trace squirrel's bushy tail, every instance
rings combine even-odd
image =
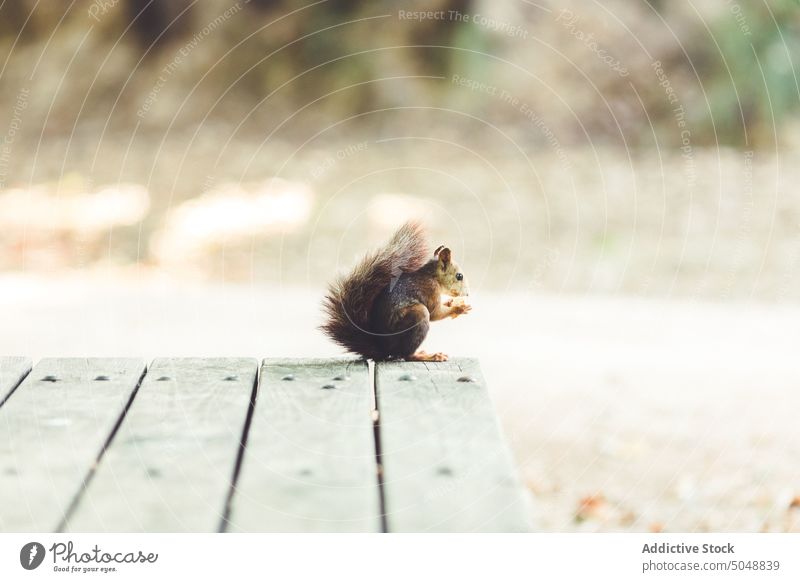
[[[363,258],[349,275],[340,278],[330,285],[328,293],[322,302],[327,319],[320,329],[332,340],[349,351],[370,358],[378,359],[385,356],[381,347],[378,336],[371,332],[369,318],[374,303],[380,292],[402,273],[415,271],[422,267],[427,260],[429,252],[423,227],[418,222],[406,222],[385,246]]]

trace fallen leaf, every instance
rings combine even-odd
[[[595,494],[584,497],[580,501],[579,506],[576,512],[575,517],[577,521],[584,521],[590,519],[606,518],[608,507],[608,503],[602,494]]]
[[[620,523],[625,526],[631,526],[638,520],[636,515],[633,511],[629,510],[621,515],[620,519]]]

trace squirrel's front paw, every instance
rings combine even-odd
[[[460,305],[455,305],[451,307],[451,317],[455,318],[461,315],[468,313],[472,310],[472,306],[467,304],[458,304]]]

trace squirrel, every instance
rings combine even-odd
[[[431,257],[424,230],[420,223],[410,221],[401,226],[385,246],[365,256],[348,275],[341,277],[330,285],[322,304],[327,317],[320,329],[332,340],[349,351],[368,359],[380,360],[396,358],[414,361],[446,361],[449,356],[440,352],[430,354],[418,349],[428,333],[430,322],[450,317],[454,318],[470,312],[471,306],[453,298],[468,296],[467,280],[459,267],[452,259],[452,251],[443,245],[438,247]],[[442,302],[442,295],[450,296],[449,300]]]

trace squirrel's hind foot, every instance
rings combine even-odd
[[[443,362],[448,360],[448,355],[441,352],[430,354],[423,351],[419,351],[407,357],[407,361],[422,361]]]

